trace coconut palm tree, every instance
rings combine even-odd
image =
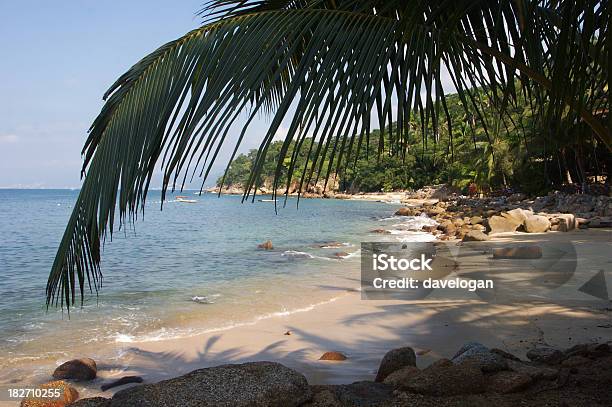
[[[593,112],[608,108],[610,5],[608,1],[552,0],[214,0],[206,2],[201,10],[202,26],[164,45],[135,64],[104,93],[105,104],[92,125],[84,147],[83,184],[54,261],[47,284],[47,303],[69,307],[88,290],[97,292],[103,280],[99,265],[101,241],[112,235],[115,216],[123,223],[132,221],[144,206],[153,171],[159,165],[163,173],[162,196],[198,176],[205,180],[232,126],[239,126],[235,154],[255,115],[264,114],[272,119],[261,142],[244,197],[254,196],[258,172],[265,161],[267,149],[284,119],[290,123],[278,161],[276,175],[287,167],[287,183],[292,182],[295,158],[308,134],[319,142],[306,152],[314,164],[298,180],[301,186],[352,164],[373,125],[380,127],[381,147],[385,134],[401,155],[413,116],[419,115],[424,137],[436,141],[438,125],[451,127],[445,96],[447,87],[442,79],[448,77],[466,110],[480,112],[481,103],[487,103],[475,89],[487,89],[487,98],[503,107],[513,105],[520,91],[536,108],[539,120],[553,128],[569,117],[588,124],[600,143],[611,149],[610,123],[594,117]],[[241,114],[246,114],[245,122],[236,123]],[[287,153],[291,141],[298,147]]]

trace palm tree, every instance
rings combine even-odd
[[[381,147],[385,133],[400,155],[410,129],[411,116],[419,115],[424,137],[435,143],[438,125],[451,127],[442,77],[448,75],[466,110],[479,111],[484,100],[474,89],[487,89],[487,97],[506,110],[521,94],[537,107],[538,120],[553,128],[570,116],[589,125],[600,143],[611,149],[610,125],[593,116],[594,111],[608,108],[610,3],[605,1],[573,0],[209,0],[202,8],[203,25],[146,56],[119,78],[104,95],[106,103],[92,125],[84,147],[83,184],[54,261],[47,284],[47,304],[71,307],[79,295],[82,302],[86,285],[90,292],[99,289],[103,278],[99,267],[101,241],[112,235],[117,206],[120,224],[133,221],[144,206],[155,165],[161,165],[163,176],[162,202],[168,189],[182,188],[185,182],[197,176],[206,179],[220,148],[241,112],[248,114],[234,149],[234,156],[255,115],[263,113],[272,119],[261,142],[244,198],[254,195],[259,172],[265,160],[267,149],[284,118],[291,122],[277,163],[275,189],[282,169],[288,170],[287,185],[292,181],[297,152],[304,148],[307,134],[317,139],[316,148],[308,148],[307,155],[314,163],[308,171],[301,171],[300,186],[351,165],[369,136],[374,117],[378,120]],[[297,146],[290,155],[286,153],[292,141]]]

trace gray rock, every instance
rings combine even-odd
[[[546,364],[551,364],[551,365],[560,363],[564,358],[564,356],[562,352],[556,349],[549,347],[539,347],[531,350],[527,352],[527,357],[534,362]]]
[[[475,394],[484,392],[485,388],[485,378],[481,370],[477,367],[470,364],[453,365],[439,364],[438,365],[429,367],[418,374],[408,379],[406,383],[402,384],[401,388],[413,392],[426,395],[441,396],[448,396],[464,394]]]
[[[375,380],[377,382],[381,382],[389,375],[395,371],[407,366],[416,366],[416,356],[414,350],[410,347],[404,347],[400,348],[394,349],[385,354],[380,364]]]
[[[473,342],[462,346],[462,352],[455,356],[451,361],[455,364],[464,364],[468,363],[477,366],[484,372],[495,372],[508,369],[507,361],[503,357],[496,353],[491,352],[486,346],[478,343]]]
[[[70,379],[80,381],[93,380],[97,374],[97,369],[96,362],[90,358],[82,358],[68,361],[57,367],[53,373],[53,377],[56,379]]]
[[[523,224],[525,231],[529,233],[541,233],[545,232],[549,230],[551,226],[550,222],[546,216],[536,215],[530,215],[524,220]]]
[[[272,407],[299,406],[311,399],[312,393],[305,377],[301,374],[278,363],[270,362],[253,362],[241,364],[231,364],[196,370],[185,375],[156,383],[138,386],[123,390],[115,394],[111,400],[110,407],[136,407],[145,406],[154,407],[179,406],[184,407],[233,406],[268,406]]]

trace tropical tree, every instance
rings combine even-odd
[[[610,122],[605,122],[593,113],[608,108],[610,6],[608,1],[571,0],[212,0],[202,7],[203,26],[162,46],[129,69],[103,94],[106,102],[91,127],[83,151],[82,187],[60,244],[47,284],[47,303],[70,307],[87,289],[97,292],[101,285],[100,254],[101,241],[112,234],[116,215],[121,224],[132,221],[144,206],[154,169],[159,165],[163,173],[162,199],[169,189],[182,188],[186,181],[201,176],[204,182],[219,151],[241,113],[246,113],[246,122],[240,123],[235,155],[254,117],[262,113],[272,118],[263,137],[245,190],[245,199],[255,194],[257,179],[269,147],[283,120],[289,120],[289,129],[277,159],[276,176],[286,169],[285,181],[292,182],[297,154],[305,147],[311,169],[301,172],[300,185],[311,183],[313,177],[326,177],[352,164],[377,121],[382,145],[387,128],[391,152],[401,157],[414,115],[419,116],[425,141],[436,143],[440,127],[447,127],[452,138],[443,77],[448,75],[464,106],[479,113],[481,104],[495,101],[502,111],[509,110],[520,92],[534,104],[538,119],[552,128],[570,120],[585,122],[608,151],[611,147]],[[475,88],[488,89],[487,102]],[[308,135],[317,142],[303,146]],[[286,154],[291,143],[295,145],[291,155]]]

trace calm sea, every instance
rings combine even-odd
[[[70,316],[58,309],[46,310],[44,292],[48,273],[78,191],[66,190],[0,190],[0,357],[0,381],[7,378],[8,372],[26,361],[59,360],[72,355],[71,349],[80,345],[95,348],[98,343],[156,340],[216,330],[288,313],[306,311],[319,303],[331,301],[351,289],[359,289],[359,242],[381,238],[369,233],[370,229],[396,223],[391,216],[397,206],[383,203],[316,199],[302,199],[298,210],[295,199],[289,199],[287,206],[276,213],[271,202],[242,203],[239,196],[196,195],[192,192],[183,193],[197,199],[196,203],[178,202],[172,198],[159,211],[160,195],[157,191],[150,192],[144,219],[137,223],[135,229],[118,232],[104,247],[102,266],[104,285],[99,296],[88,295],[84,306],[72,310]],[[274,251],[258,250],[256,245],[267,240],[273,241]]]

